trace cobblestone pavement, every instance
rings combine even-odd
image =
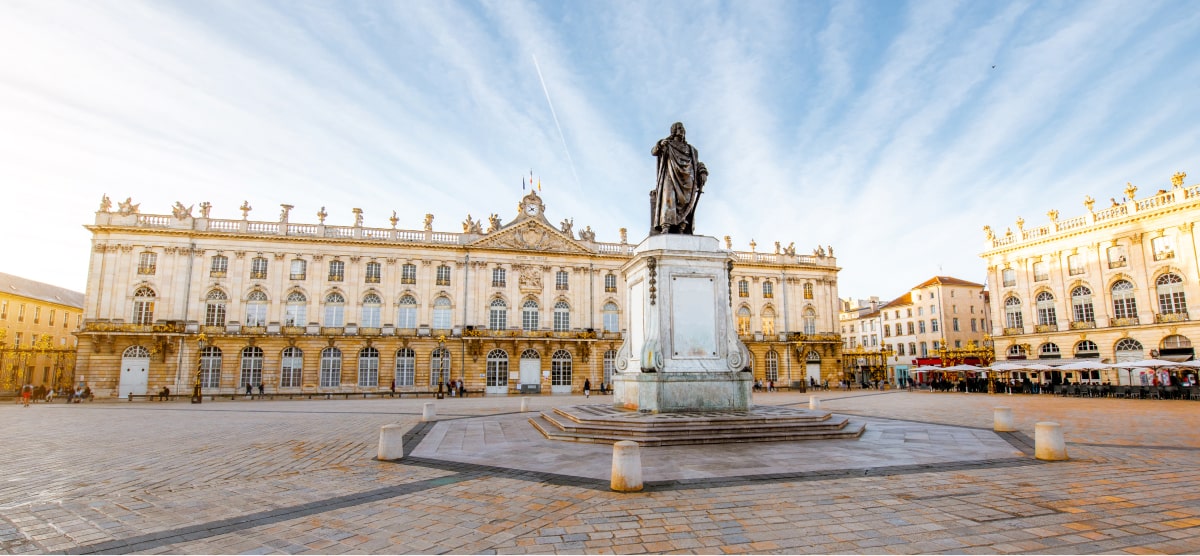
[[[183,402],[0,405],[6,447],[0,460],[0,553],[806,553],[1200,553],[1200,401],[1069,398],[1046,396],[854,391],[818,393],[823,409],[869,422],[862,442],[890,442],[886,459],[823,441],[800,447],[764,444],[698,447],[677,456],[677,467],[692,470],[671,476],[671,459],[645,449],[647,489],[640,493],[613,493],[593,469],[609,465],[611,453],[560,442],[539,466],[516,465],[517,457],[492,454],[482,462],[446,454],[452,439],[459,453],[476,444],[525,443],[517,397],[437,400],[438,423],[420,423],[423,400],[217,401],[196,406]],[[1034,422],[1055,421],[1062,424],[1071,461],[1041,463],[1028,455]],[[403,461],[375,462],[379,426],[396,423],[411,427]],[[989,432],[995,406],[1012,407],[1019,434],[997,435]],[[533,397],[533,409],[608,401],[594,396]],[[758,405],[806,406],[809,394],[756,394]],[[929,447],[948,440],[978,443],[979,450],[939,451]],[[903,460],[905,443],[938,457]],[[521,457],[537,462],[539,450],[533,445]]]

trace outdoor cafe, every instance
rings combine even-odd
[[[945,367],[924,365],[908,370],[918,386],[934,391],[980,392],[1014,394],[1046,394],[1081,397],[1110,397],[1148,399],[1179,399],[1200,400],[1200,385],[1197,381],[1197,375],[1200,371],[1200,361],[1177,362],[1158,359],[1145,359],[1110,364],[1092,360],[1082,360],[1054,365],[1044,362],[1012,360],[995,363],[989,366],[962,364]]]

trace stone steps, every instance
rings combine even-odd
[[[548,439],[590,443],[612,443],[629,439],[645,446],[734,443],[858,438],[865,429],[863,423],[853,423],[843,417],[834,418],[827,412],[789,409],[782,412],[702,412],[694,414],[659,414],[649,415],[598,406],[577,406],[565,408],[555,408],[549,413],[543,412],[528,421]]]

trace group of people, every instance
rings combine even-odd
[[[441,395],[445,387],[451,397],[461,397],[465,398],[467,395],[467,391],[463,382],[461,379],[452,379],[447,382],[439,382],[438,387],[438,394]],[[395,391],[395,386],[393,381],[392,390],[393,394]]]
[[[52,388],[46,388],[42,385],[34,386],[31,384],[26,384],[21,390],[19,402],[28,407],[33,403],[40,400],[50,404],[58,394],[58,389]],[[64,393],[66,397],[66,403],[78,403],[84,400],[90,401],[95,397],[88,385],[77,386],[73,391],[69,386],[61,389]]]
[[[771,380],[764,385],[761,380],[756,380],[753,386],[753,390],[757,392],[762,391],[772,392],[776,391],[775,385],[775,381]]]

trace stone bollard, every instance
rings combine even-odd
[[[820,400],[815,396],[810,396],[809,401],[809,410],[816,410],[820,409]]]
[[[522,397],[521,399],[520,412],[529,412],[529,397]]]
[[[429,421],[433,420],[436,416],[436,414],[433,402],[426,402],[423,406],[422,421]]]
[[[403,444],[404,426],[393,424],[381,426],[378,450],[377,459],[385,461],[402,459],[403,455]]]
[[[1035,426],[1035,457],[1040,460],[1053,461],[1059,461],[1068,460],[1063,433],[1059,423],[1051,422],[1038,422]]]
[[[613,455],[610,487],[613,491],[624,492],[637,492],[642,490],[643,486],[639,445],[633,441],[618,441],[613,446]]]
[[[994,410],[994,431],[999,432],[1013,432],[1017,430],[1014,425],[1012,408],[1007,407],[996,407]]]

